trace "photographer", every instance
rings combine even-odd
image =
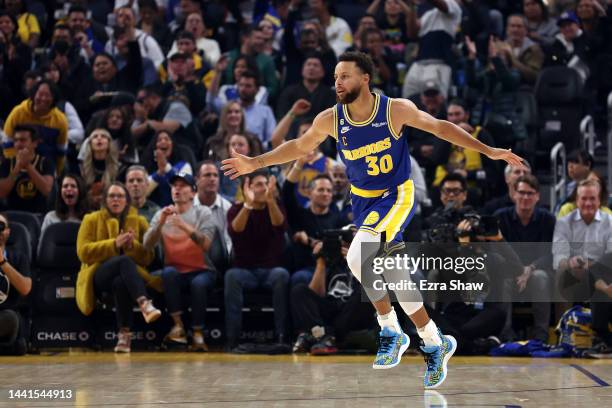
[[[495,218],[478,215],[471,207],[463,205],[466,199],[466,181],[460,174],[449,174],[441,182],[441,200],[445,208],[438,209],[428,220],[427,239],[435,245],[426,246],[422,252],[429,257],[463,257],[472,258],[486,254],[486,267],[484,271],[473,274],[459,274],[454,270],[432,270],[426,273],[428,282],[435,282],[449,284],[451,280],[459,279],[464,282],[486,282],[486,289],[478,293],[471,291],[438,291],[437,296],[438,303],[436,309],[439,315],[436,319],[443,330],[453,334],[459,341],[460,352],[471,353],[484,351],[479,346],[491,347],[482,339],[499,334],[505,321],[505,313],[501,303],[492,301],[501,299],[504,276],[491,276],[489,271],[512,270],[518,275],[524,268],[517,256],[508,245],[489,246],[476,244],[490,242],[504,242]]]
[[[453,240],[454,231],[459,222],[462,220],[462,214],[473,210],[468,206],[464,206],[467,198],[467,181],[462,175],[455,173],[450,173],[444,177],[440,183],[440,200],[443,206],[437,209],[424,221],[423,230],[427,231],[428,241],[449,241]],[[438,238],[434,236],[446,230],[451,231],[449,237],[443,238]]]
[[[509,270],[511,276],[518,275],[523,267],[518,257],[509,245],[505,245],[502,234],[497,227],[495,233],[484,217],[473,214],[469,214],[467,218],[461,221],[457,227],[458,240],[460,245],[457,249],[457,256],[474,258],[482,255],[486,259],[484,271],[476,273],[459,275],[454,271],[444,270],[440,272],[439,281],[446,282],[459,276],[466,282],[485,282],[485,289],[477,292],[471,290],[467,291],[445,294],[444,302],[439,302],[437,309],[439,316],[435,318],[442,330],[454,334],[459,340],[459,352],[466,354],[478,354],[487,353],[494,346],[499,344],[498,336],[503,327],[505,319],[505,309],[500,301],[505,277]],[[490,243],[498,243],[495,247]]]
[[[340,341],[350,330],[369,328],[375,326],[373,309],[370,303],[361,302],[360,290],[356,290],[358,286],[347,265],[345,259],[354,231],[350,229],[325,231],[325,238],[315,244],[312,252],[316,259],[316,267],[312,278],[308,284],[301,283],[293,287],[291,291],[291,309],[295,328],[299,335],[293,348],[294,352],[309,352],[314,355],[328,355],[337,353],[336,335]]]
[[[0,354],[8,353],[13,354],[22,355],[26,353],[26,339],[20,333],[21,317],[18,311],[14,310],[18,304],[19,296],[26,296],[30,293],[32,286],[32,281],[29,275],[29,261],[24,254],[13,249],[9,251],[6,248],[6,244],[10,235],[10,230],[8,220],[5,215],[0,215]]]
[[[349,220],[337,211],[331,211],[333,186],[332,180],[328,175],[322,174],[316,176],[309,182],[307,191],[309,200],[307,208],[300,206],[295,193],[296,183],[292,177],[294,165],[282,188],[283,200],[286,206],[292,239],[291,251],[294,271],[289,282],[292,287],[300,283],[307,284],[312,278],[316,261],[312,254],[312,250],[317,242],[322,238],[322,231],[329,229],[336,229],[349,224]]]

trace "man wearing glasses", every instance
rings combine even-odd
[[[548,338],[548,330],[550,315],[550,303],[552,260],[550,253],[550,244],[542,245],[539,249],[530,244],[529,248],[520,245],[515,248],[519,254],[525,266],[521,275],[506,282],[504,288],[508,301],[531,301],[534,320],[534,329],[531,338],[546,342]],[[536,205],[540,198],[538,181],[533,175],[527,174],[518,178],[511,189],[515,205],[497,210],[495,214],[499,219],[501,233],[508,242],[519,242],[530,243],[534,242],[551,243],[553,239],[556,218],[547,210]],[[512,327],[512,303],[506,303],[506,323],[501,334],[502,340],[507,341],[517,340]]]
[[[440,183],[440,197],[441,207],[437,208],[430,216],[424,219],[423,230],[427,235],[427,239],[438,241],[442,237],[434,238],[431,237],[431,232],[441,226],[452,224],[456,226],[463,220],[463,215],[469,212],[474,212],[474,208],[465,205],[467,198],[467,180],[461,175],[457,173],[450,173],[445,176]],[[443,240],[450,238],[446,236]]]

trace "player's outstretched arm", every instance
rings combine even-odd
[[[494,148],[487,145],[474,138],[464,130],[458,126],[448,121],[436,119],[426,112],[419,110],[414,103],[406,99],[394,99],[393,104],[392,119],[394,126],[399,124],[414,127],[433,134],[438,137],[451,143],[465,148],[475,150],[485,155],[494,160],[504,160],[513,166],[523,167],[523,159],[508,149]]]
[[[232,149],[230,153],[231,157],[222,161],[221,170],[233,180],[241,176],[252,172],[260,168],[289,162],[297,159],[307,154],[313,150],[323,142],[327,136],[332,134],[333,130],[333,109],[329,108],[317,115],[314,120],[312,125],[308,131],[299,138],[284,143],[272,150],[264,154],[254,157],[245,156],[237,153]]]

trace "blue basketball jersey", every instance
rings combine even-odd
[[[351,119],[346,105],[338,104],[334,107],[335,133],[339,155],[346,166],[348,179],[352,185],[352,192],[360,196],[371,197],[381,195],[384,191],[403,184],[410,178],[410,159],[408,145],[401,135],[394,131],[391,121],[391,109],[392,99],[382,95],[374,94],[375,98],[374,108],[370,118],[363,122],[356,122]]]

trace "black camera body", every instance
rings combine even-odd
[[[478,236],[494,236],[498,234],[499,228],[498,217],[486,215],[481,215],[474,211],[470,206],[462,209],[456,209],[451,206],[447,206],[439,215],[440,223],[426,231],[428,242],[437,243],[444,243],[457,242],[458,238],[469,236],[472,241],[476,241]],[[457,228],[458,224],[463,220],[467,220],[472,228],[468,231],[462,231]]]
[[[499,223],[497,217],[490,215],[481,215],[475,212],[471,212],[464,214],[463,219],[469,221],[471,228],[469,231],[457,231],[457,237],[462,237],[469,236],[473,240],[475,240],[477,236],[483,236],[488,237],[497,235],[499,230]]]
[[[342,262],[344,259],[341,250],[343,242],[348,243],[352,242],[354,231],[350,229],[334,229],[324,230],[321,236],[323,244],[319,254],[325,261],[328,266],[335,265]]]

